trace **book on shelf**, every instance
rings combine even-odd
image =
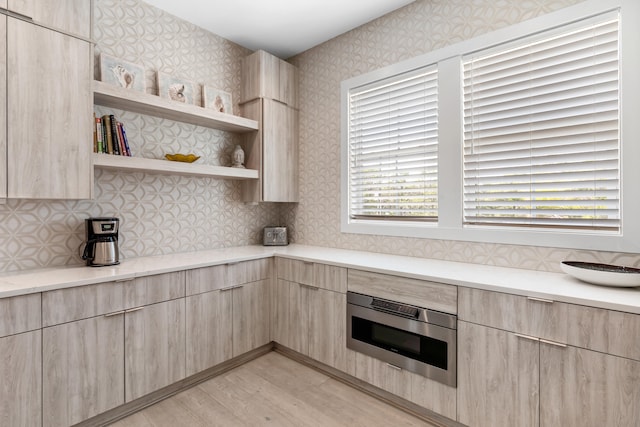
[[[112,141],[113,149],[113,154],[118,155],[120,155],[120,143],[118,137],[117,127],[117,123],[114,115],[109,115],[109,121],[111,128]]]
[[[131,152],[126,135],[124,125],[116,119],[114,115],[111,114],[100,117],[95,117],[94,142],[94,152],[126,156],[131,156]]]

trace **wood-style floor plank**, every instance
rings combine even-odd
[[[414,426],[428,427],[432,425],[319,372],[275,352],[271,352],[259,358],[169,398],[113,424],[114,427],[160,427],[191,426],[195,427],[232,426],[324,427],[359,426],[365,427]]]

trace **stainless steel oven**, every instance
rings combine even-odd
[[[400,368],[423,375],[436,381],[455,387],[457,380],[456,372],[457,316],[406,304],[352,292],[347,292],[347,348],[366,354]]]

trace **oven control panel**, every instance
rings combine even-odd
[[[418,315],[418,308],[410,306],[389,301],[385,300],[375,299],[375,297],[371,303],[371,306],[377,308],[396,313],[406,316],[416,318]]]

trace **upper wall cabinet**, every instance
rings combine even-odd
[[[53,199],[87,199],[91,197],[91,180],[90,143],[93,134],[92,119],[92,47],[89,41],[33,24],[29,20],[3,15],[6,25],[6,66],[0,73],[6,73],[7,88],[4,104],[0,110],[7,109],[7,126],[0,130],[6,141],[6,188],[5,197],[14,198]],[[84,11],[78,22],[91,22],[90,8],[85,8],[82,1],[59,1],[55,2],[15,1],[9,0],[9,5],[21,5],[20,14],[32,13],[44,19],[64,14],[71,15]],[[66,9],[48,15],[49,4],[63,5]]]
[[[264,51],[260,50],[244,59],[242,67],[243,79],[242,77],[241,96],[240,103],[244,103],[259,98],[266,98],[281,102],[293,108],[298,108],[298,71],[296,67]]]
[[[7,121],[7,105],[6,101],[7,97],[6,84],[6,66],[0,66],[0,167],[4,168],[5,172],[0,174],[0,198],[7,198],[7,178],[5,165],[7,165],[7,160],[6,156],[7,152]],[[7,19],[5,15],[0,15],[0,33],[6,37],[6,33]],[[6,43],[0,43],[0,58],[6,58]],[[6,1],[0,0],[0,6],[6,7]]]
[[[259,181],[247,181],[243,183],[243,200],[250,202],[298,202],[298,196],[298,92],[297,87],[298,83],[297,70],[294,66],[263,51],[258,51],[243,60],[242,69],[242,89],[241,104],[243,116],[259,121],[259,131],[247,136],[244,147],[246,152],[246,167],[259,170]]]
[[[17,13],[27,18],[31,18],[34,22],[68,33],[78,35],[86,38],[90,38],[91,32],[91,1],[83,0],[3,0],[5,6],[9,11]]]

